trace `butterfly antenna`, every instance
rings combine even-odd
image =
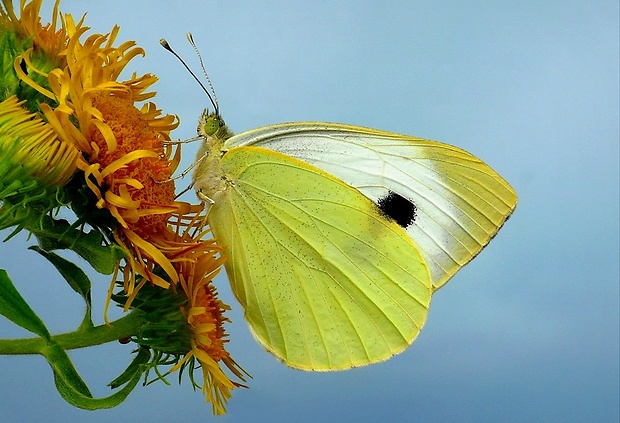
[[[175,56],[183,65],[190,74],[196,81],[207,95],[215,109],[215,111],[219,116],[219,107],[216,100],[214,100],[215,94],[213,90],[213,97],[209,91],[185,62],[171,47],[164,38],[160,39],[160,43],[164,48]],[[213,89],[211,83],[207,76],[207,81],[212,91]],[[195,48],[196,48],[192,41],[190,41]],[[200,58],[201,65],[202,67],[202,61]],[[203,69],[204,72],[204,66]]]
[[[214,88],[207,73],[200,53],[193,39],[192,33],[187,32],[187,38],[189,42],[194,49],[197,56],[204,76],[211,90],[212,98],[212,103],[214,103],[215,111],[218,116],[219,114],[219,106]]]

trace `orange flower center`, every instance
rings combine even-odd
[[[163,158],[164,152],[162,141],[130,99],[121,98],[117,96],[100,94],[93,98],[93,106],[101,112],[104,121],[110,128],[116,139],[116,145],[110,145],[98,128],[93,125],[90,129],[89,138],[94,145],[95,157],[91,157],[89,161],[99,163],[104,170],[116,161],[137,150],[147,150],[159,153],[161,157],[143,157],[128,163],[104,177],[104,183],[113,194],[123,197],[126,190],[133,201],[138,202],[138,219],[122,216],[133,223],[131,228],[144,239],[165,230],[170,213],[149,214],[147,210],[171,206],[174,202],[175,196],[173,181],[169,181],[172,173],[168,160]]]
[[[226,334],[223,328],[223,323],[226,319],[223,315],[222,303],[217,298],[212,286],[205,284],[196,290],[195,295],[190,322],[196,336],[197,347],[206,352],[213,360],[218,361],[229,356],[228,352],[224,348],[225,339]],[[198,311],[202,313],[193,314]]]

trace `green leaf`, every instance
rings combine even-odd
[[[88,410],[93,410],[107,408],[112,408],[122,403],[137,384],[141,377],[141,368],[137,365],[134,374],[127,378],[128,382],[122,389],[109,396],[101,398],[93,398],[88,388],[75,369],[69,357],[63,349],[58,345],[54,343],[45,349],[44,355],[47,359],[54,373],[54,378],[57,389],[63,399],[73,406]]]
[[[82,379],[73,365],[68,355],[56,342],[52,342],[42,351],[42,355],[47,359],[54,373],[54,377],[57,389],[63,398],[69,402],[71,402],[67,397],[72,398],[83,397],[92,398],[90,391],[86,384]]]
[[[32,246],[28,248],[37,252],[47,259],[58,271],[64,278],[72,289],[80,295],[84,300],[86,304],[86,310],[84,320],[82,324],[92,328],[93,325],[91,315],[92,304],[91,299],[91,283],[87,275],[78,266],[54,253],[46,251],[36,246]]]
[[[4,269],[0,269],[0,314],[1,314],[17,325],[42,337],[49,341],[51,339],[51,335],[43,322],[30,307],[19,293],[15,287]]]
[[[77,229],[71,225],[65,220],[55,220],[48,216],[45,216],[40,227],[28,227],[28,229],[36,235],[41,249],[48,251],[60,249],[68,249],[72,250],[87,261],[98,272],[104,274],[112,274],[115,270],[118,263],[125,256],[125,252],[121,247],[116,244],[105,246],[103,236],[99,231],[93,230],[87,233]]]
[[[46,251],[36,246],[32,246],[28,248],[37,252],[50,261],[59,272],[67,281],[70,286],[76,293],[80,294],[87,304],[90,305],[91,299],[90,300],[91,285],[90,281],[85,273],[76,265],[52,252]]]

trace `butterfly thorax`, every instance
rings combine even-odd
[[[197,195],[202,201],[211,203],[215,202],[222,192],[226,189],[227,181],[221,167],[221,159],[225,152],[224,142],[233,135],[217,113],[205,110],[200,118],[198,128],[198,135],[204,138],[197,154],[197,159],[198,163],[193,175],[194,185]]]

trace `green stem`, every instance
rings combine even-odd
[[[106,324],[90,328],[81,329],[76,331],[52,336],[52,339],[58,343],[64,350],[68,350],[98,345],[137,335],[140,328],[144,324],[143,313],[134,309],[130,314],[110,323],[110,327]],[[35,354],[40,354],[47,344],[46,340],[37,336],[36,338],[20,339],[0,340],[0,355]]]

